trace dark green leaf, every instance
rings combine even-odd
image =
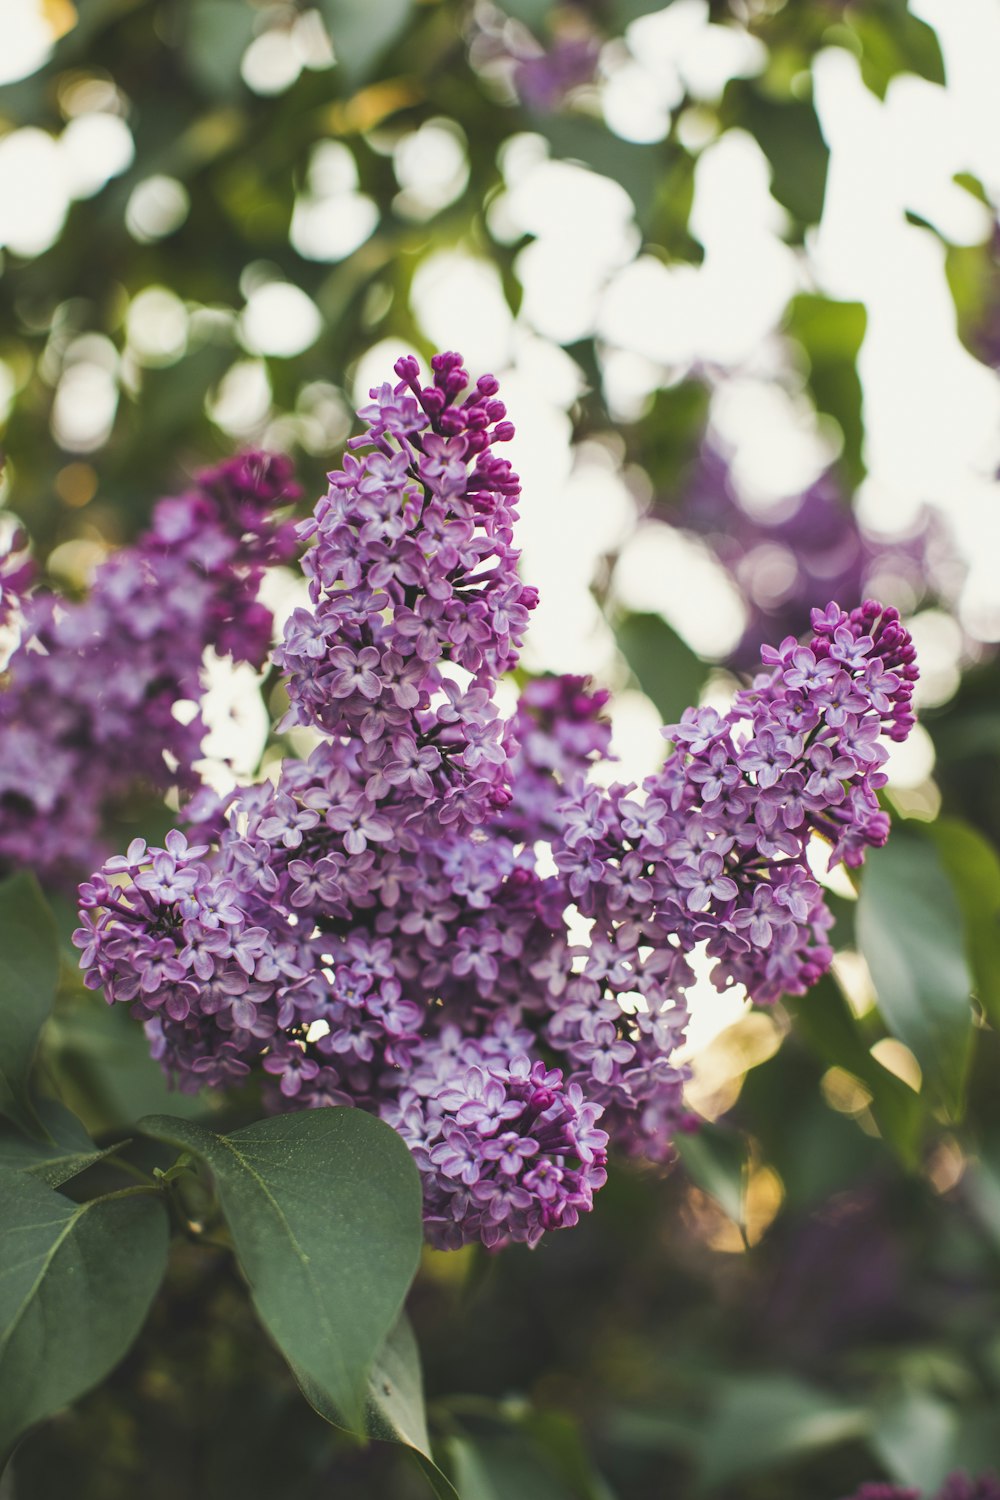
[[[708,416],[709,394],[704,382],[687,380],[656,393],[651,407],[636,429],[636,453],[656,489],[657,505],[670,504],[676,499],[680,480],[685,470],[698,454]]]
[[[0,1273],[0,1462],[6,1459],[25,1430],[93,1387],[118,1363],[137,1335],[164,1272],[167,1246],[167,1217],[160,1199],[136,1189],[77,1205],[23,1173],[0,1170],[0,1235],[4,1244]]]
[[[237,1254],[262,1321],[301,1378],[318,1388],[352,1431],[366,1432],[365,1409],[368,1379],[376,1355],[397,1318],[417,1266],[422,1238],[420,1181],[414,1162],[398,1134],[361,1109],[324,1108],[269,1118],[225,1137],[182,1119],[157,1116],[140,1121],[141,1131],[195,1155],[211,1169]]]
[[[793,97],[776,98],[762,92],[754,83],[736,79],[727,86],[722,110],[726,122],[748,130],[757,140],[772,169],[771,193],[789,211],[800,227],[818,223],[822,214],[828,164],[828,151],[812,101]]]
[[[992,845],[968,824],[956,819],[942,818],[929,825],[928,830],[957,893],[964,919],[968,958],[974,975],[976,993],[985,1011],[995,1026],[1000,1027],[1000,859]]]
[[[91,1145],[91,1149],[82,1151],[41,1142],[21,1134],[4,1122],[0,1122],[0,1168],[26,1172],[55,1188],[81,1173],[92,1165],[117,1151],[123,1143],[101,1150]]]
[[[29,1090],[29,1077],[40,1031],[52,1007],[58,980],[59,965],[56,926],[33,876],[18,874],[0,884],[0,1111],[25,1131],[45,1137],[47,1133],[32,1103]]]
[[[829,1448],[856,1438],[865,1432],[870,1418],[864,1408],[845,1402],[791,1376],[761,1374],[727,1382],[702,1436],[700,1478],[706,1487],[722,1484],[753,1470],[766,1469],[792,1457]]]
[[[352,86],[366,82],[380,58],[399,38],[408,26],[415,0],[320,0],[319,7],[329,29],[338,66]]]
[[[652,700],[666,724],[677,722],[686,706],[696,702],[708,672],[707,666],[660,616],[644,613],[628,615],[619,624],[616,631],[618,643],[641,688]]]
[[[954,1116],[961,1113],[972,1036],[971,977],[965,957],[962,921],[955,890],[933,844],[908,829],[895,828],[886,847],[872,851],[866,865],[857,912],[857,938],[874,980],[881,1014],[892,1034],[907,1045],[918,1059],[926,1081]]]
[[[739,1132],[705,1122],[695,1134],[678,1136],[675,1141],[680,1159],[687,1174],[693,1183],[714,1198],[730,1219],[742,1229],[745,1224],[746,1191],[749,1159],[746,1139]]]
[[[365,1432],[371,1438],[400,1443],[412,1449],[424,1473],[442,1500],[458,1500],[452,1487],[433,1461],[430,1440],[427,1430],[419,1352],[409,1320],[403,1312],[378,1352],[369,1375],[365,1417]],[[343,1426],[342,1416],[323,1389],[299,1369],[294,1371],[305,1397],[321,1417],[339,1427]]]
[[[184,49],[187,66],[194,79],[207,94],[224,99],[245,90],[241,78],[241,58],[254,35],[255,9],[245,0],[193,0],[188,8],[184,30]]]
[[[851,488],[857,487],[864,475],[862,452],[864,430],[862,416],[862,392],[857,370],[857,360],[866,329],[867,315],[863,304],[856,302],[837,302],[811,293],[801,293],[791,301],[786,318],[786,329],[804,349],[810,365],[809,385],[817,410],[834,418],[843,433],[842,463]]]

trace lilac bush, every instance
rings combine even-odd
[[[87,598],[77,603],[46,592],[25,593],[29,565],[13,551],[1,575],[0,611],[21,603],[20,640],[7,666],[8,681],[0,699],[0,866],[29,866],[53,882],[74,880],[102,857],[100,834],[106,811],[139,781],[157,790],[195,791],[199,784],[194,768],[207,729],[199,713],[184,724],[172,712],[178,700],[200,700],[202,659],[206,648],[259,667],[271,649],[272,616],[256,596],[265,567],[292,559],[297,547],[293,523],[277,519],[275,511],[298,496],[287,458],[250,452],[199,474],[188,492],[158,501],[149,531],[100,565]]]
[[[288,723],[313,729],[320,741],[308,759],[286,759],[276,780],[236,791],[218,824],[192,842],[176,829],[158,849],[137,840],[81,888],[85,982],[131,1008],[172,1080],[187,1091],[261,1076],[274,1108],[350,1103],[378,1113],[404,1137],[423,1175],[426,1231],[433,1245],[536,1243],[546,1230],[574,1224],[604,1181],[607,1147],[665,1161],[676,1133],[690,1125],[676,1051],[685,1034],[692,951],[704,944],[719,989],[741,983],[757,1003],[806,990],[830,963],[829,914],[806,856],[817,834],[832,846],[830,859],[855,866],[889,831],[878,801],[887,738],[901,741],[912,725],[913,647],[895,612],[876,603],[814,611],[812,640],[764,651],[764,670],[725,713],[693,708],[664,732],[675,748],[644,785],[591,786],[588,769],[609,752],[604,695],[576,677],[529,682],[511,719],[496,707],[497,679],[515,665],[536,592],[519,580],[513,537],[519,481],[494,448],[513,434],[492,376],[471,387],[457,354],[435,357],[431,384],[421,385],[415,360],[405,358],[360,414],[367,425],[301,533],[312,607],[293,613],[276,656],[288,682]]]

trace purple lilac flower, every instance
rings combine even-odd
[[[722,986],[740,979],[758,1000],[807,987],[829,962],[828,915],[804,857],[814,830],[834,841],[834,857],[854,862],[888,830],[877,804],[882,729],[898,738],[908,729],[913,653],[893,611],[818,612],[810,646],[786,640],[728,716],[694,709],[671,731],[678,748],[645,787],[589,788],[586,771],[609,750],[602,695],[576,677],[529,683],[513,721],[502,720],[493,701],[498,676],[513,666],[534,592],[518,582],[512,539],[519,480],[490,449],[512,433],[491,376],[471,387],[457,355],[442,355],[427,387],[408,358],[362,413],[367,425],[304,531],[313,608],[290,618],[278,656],[288,675],[291,720],[320,732],[310,759],[284,761],[278,780],[234,793],[218,833],[192,844],[176,830],[161,850],[136,843],[81,888],[82,927],[76,936],[88,984],[131,1008],[172,1079],[188,1091],[263,1073],[275,1108],[349,1102],[382,1114],[408,1141],[423,1175],[428,1234],[433,1244],[528,1242],[575,1221],[603,1182],[607,1144],[665,1160],[675,1133],[689,1124],[675,1051],[684,1036],[690,949],[707,942]],[[574,938],[572,903],[594,926],[588,943]]]
[[[55,882],[75,878],[101,857],[101,831],[107,809],[138,783],[192,793],[199,784],[192,768],[207,728],[199,715],[182,724],[172,712],[179,699],[199,700],[204,649],[261,666],[271,644],[272,617],[257,597],[264,568],[294,556],[294,528],[273,513],[298,495],[288,459],[249,453],[199,474],[191,491],[158,502],[150,529],[133,546],[121,549],[99,567],[89,596],[78,604],[41,591],[21,600],[21,639],[8,664],[9,679],[0,695],[0,865],[28,865]]]

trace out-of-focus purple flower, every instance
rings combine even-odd
[[[707,440],[687,481],[680,505],[657,513],[684,530],[704,538],[743,598],[748,617],[744,632],[730,659],[740,670],[753,670],[763,643],[789,635],[801,635],[808,629],[810,611],[817,599],[836,598],[844,608],[855,608],[885,575],[901,576],[916,597],[926,589],[929,565],[936,556],[947,551],[941,526],[926,512],[910,535],[888,543],[876,540],[864,531],[832,474],[823,474],[801,495],[784,502],[767,515],[752,514],[742,503],[724,455]]]
[[[150,529],[99,567],[89,596],[78,604],[41,591],[21,598],[21,639],[8,664],[9,679],[0,695],[0,865],[28,865],[52,881],[73,880],[101,856],[100,834],[106,810],[137,783],[192,792],[198,785],[193,769],[206,729],[199,714],[182,724],[172,712],[179,700],[200,700],[202,659],[206,648],[260,666],[271,644],[272,617],[256,596],[265,566],[290,560],[296,548],[294,527],[274,513],[297,496],[288,459],[250,452],[199,474],[187,493],[158,501]],[[19,591],[28,579],[23,563],[11,574]]]
[[[555,39],[549,48],[535,55],[522,55],[517,58],[513,71],[514,86],[521,101],[525,106],[540,113],[552,113],[558,109],[572,89],[594,81],[601,51],[600,42],[592,35],[569,35]]]

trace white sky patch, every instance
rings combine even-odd
[[[419,322],[436,347],[443,349],[460,349],[471,372],[476,374],[501,368],[511,357],[514,320],[504,294],[498,270],[492,262],[458,251],[447,250],[434,253],[421,262],[413,277],[411,301]]]
[[[78,115],[69,121],[59,141],[65,165],[65,178],[68,190],[77,200],[93,196],[112,178],[121,174],[131,165],[135,152],[133,137],[128,125],[116,113],[92,112]]]
[[[266,742],[269,726],[269,717],[259,690],[261,676],[247,663],[236,664],[208,649],[203,659],[203,677],[206,687],[200,707],[209,731],[203,743],[203,757],[197,764],[199,775],[222,796],[254,775]]]
[[[621,552],[612,580],[613,598],[632,611],[658,613],[698,652],[706,656],[725,656],[739,641],[746,624],[746,610],[732,583],[704,543],[660,522],[643,521]]]
[[[70,192],[64,155],[57,140],[46,132],[33,126],[11,132],[0,140],[0,247],[8,247],[19,256],[30,257],[39,255],[55,241],[61,231],[70,203]]]
[[[303,290],[290,282],[269,281],[252,288],[240,320],[240,338],[249,353],[292,358],[311,346],[317,339],[322,327],[322,319],[317,306]]]

